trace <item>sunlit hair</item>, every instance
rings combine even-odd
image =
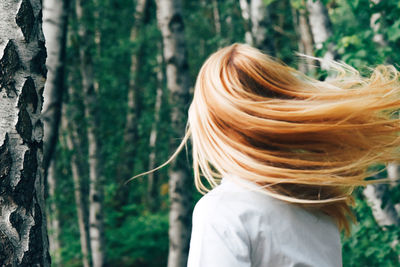
[[[193,155],[193,165],[196,189],[204,193],[219,184],[220,178],[230,174],[258,184],[264,193],[276,198],[308,208],[318,209],[334,218],[340,229],[349,230],[350,206],[352,202],[351,194],[355,186],[362,186],[374,181],[364,179],[372,174],[366,168],[372,164],[398,160],[399,154],[399,120],[395,114],[400,106],[400,84],[398,71],[392,66],[377,66],[368,77],[363,77],[353,68],[343,63],[331,62],[332,68],[337,71],[337,76],[322,82],[309,77],[300,72],[277,61],[248,45],[237,43],[214,52],[205,62],[198,75],[195,87],[193,101],[190,107],[187,132],[181,145],[169,161],[183,148],[183,143],[191,136]]]

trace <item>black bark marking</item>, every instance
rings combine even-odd
[[[17,131],[20,135],[24,142],[29,143],[31,142],[32,134],[32,129],[33,129],[31,120],[29,114],[26,109],[25,107],[22,107],[19,112],[18,115],[18,121],[16,125],[16,129]]]
[[[26,151],[24,157],[23,169],[21,172],[21,176],[20,180],[15,189],[13,193],[13,197],[15,202],[18,206],[23,206],[26,210],[30,210],[35,190],[34,186],[36,178],[36,174],[38,166],[36,154],[37,150],[35,146],[34,147]]]
[[[35,18],[32,6],[29,0],[23,0],[22,2],[19,10],[16,17],[16,22],[19,27],[20,27],[26,41],[28,42],[31,40],[31,36],[34,28],[35,23]]]
[[[25,108],[31,105],[33,112],[36,112],[38,103],[38,98],[33,79],[29,76],[26,80],[23,86],[20,96],[19,95],[18,106],[20,108]]]
[[[183,31],[184,29],[184,24],[183,19],[180,13],[175,13],[172,17],[168,24],[168,29],[169,27],[170,31],[174,33]]]
[[[35,204],[34,209],[34,220],[35,224],[31,228],[29,232],[29,250],[25,253],[23,258],[19,266],[44,266],[43,248],[42,227],[42,215],[41,210],[38,204]]]
[[[92,199],[93,202],[100,202],[100,196],[99,198],[98,194],[93,194]]]
[[[39,49],[38,53],[33,57],[30,65],[31,69],[32,72],[40,74],[44,77],[48,76],[47,75],[47,69],[45,63],[47,55],[45,44],[46,43],[42,41],[38,41],[38,45]]]
[[[9,187],[9,179],[12,162],[11,154],[8,148],[8,134],[6,134],[5,139],[3,144],[0,148],[0,195],[3,195]]]
[[[11,224],[16,230],[19,235],[20,237],[21,235],[21,228],[23,223],[23,219],[21,215],[19,214],[18,209],[10,214],[10,216],[9,220]]]
[[[13,266],[13,262],[15,257],[14,254],[15,254],[13,245],[12,244],[7,235],[5,234],[0,230],[0,266],[9,267]]]
[[[17,50],[15,45],[13,41],[9,40],[4,51],[3,57],[0,60],[0,93],[3,88],[7,89],[6,90],[7,96],[11,97],[10,93],[13,92],[17,95],[17,92],[15,88],[15,84],[14,75],[18,69],[20,69],[21,65]]]

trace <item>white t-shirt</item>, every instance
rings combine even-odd
[[[324,214],[317,212],[311,212],[299,207],[273,198],[260,192],[255,191],[248,188],[257,186],[253,183],[230,175],[223,178],[221,184],[202,197],[196,205],[193,214],[193,224],[188,263],[188,267],[287,267],[303,267],[307,266],[320,267],[335,267],[342,266],[341,245],[339,230],[331,218]],[[239,185],[236,181],[243,183],[248,186]]]

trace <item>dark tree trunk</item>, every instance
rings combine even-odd
[[[162,103],[163,90],[165,77],[164,78],[162,49],[160,44],[159,51],[157,55],[157,63],[158,63],[156,71],[157,73],[157,88],[155,104],[154,111],[154,119],[152,125],[149,141],[149,160],[148,169],[151,170],[156,167],[156,146],[158,131],[158,126],[160,119],[160,111]],[[157,181],[156,180],[156,173],[152,172],[148,174],[147,202],[150,210],[154,210],[156,202],[157,195],[156,188]]]
[[[130,34],[130,43],[135,44],[135,48],[131,55],[130,72],[128,92],[128,107],[126,117],[126,123],[124,131],[124,138],[123,136],[124,145],[121,154],[117,177],[119,179],[118,198],[117,205],[120,207],[127,203],[130,188],[125,185],[126,180],[130,178],[134,170],[134,166],[138,136],[137,127],[140,114],[140,87],[137,80],[139,74],[141,64],[142,44],[138,41],[138,37],[142,29],[145,11],[147,4],[147,0],[136,1],[136,7],[133,15],[134,21]]]

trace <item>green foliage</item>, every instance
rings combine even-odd
[[[398,266],[400,247],[398,243],[400,235],[400,229],[395,226],[386,227],[383,229],[377,225],[370,209],[362,195],[362,189],[358,189],[356,193],[357,199],[354,211],[357,218],[358,224],[353,225],[351,237],[343,237],[343,266]]]
[[[89,9],[98,12],[98,18],[91,14],[83,20],[93,33],[98,28],[100,35],[100,46],[93,49],[95,78],[99,83],[99,95],[100,121],[96,132],[100,136],[105,180],[105,222],[107,262],[109,266],[165,266],[168,252],[168,181],[167,167],[156,173],[157,196],[154,200],[157,208],[151,211],[146,205],[147,178],[140,178],[126,185],[129,192],[124,206],[118,206],[122,181],[130,177],[117,177],[121,159],[121,151],[127,146],[135,147],[135,164],[131,169],[132,176],[148,169],[149,137],[153,121],[158,69],[157,55],[161,38],[156,19],[156,7],[154,1],[149,1],[144,27],[137,39],[130,42],[130,31],[134,21],[133,16],[135,1],[127,0],[99,0]],[[328,40],[333,42],[341,60],[359,69],[383,63],[397,64],[400,60],[400,5],[398,1],[382,1],[375,6],[370,0],[325,0],[333,26],[333,36]],[[184,0],[183,5],[186,44],[188,49],[189,65],[192,86],[203,61],[217,49],[235,42],[244,42],[245,26],[237,0],[227,0],[217,1],[221,27],[221,33],[216,32],[213,5],[208,1],[194,1]],[[70,165],[71,153],[80,153],[82,158],[84,196],[88,195],[86,123],[83,114],[82,94],[78,92],[64,99],[68,106],[68,118],[75,120],[79,126],[78,133],[81,139],[81,151],[67,151],[62,135],[57,150],[57,177],[58,185],[55,201],[60,210],[62,257],[64,266],[81,266],[79,234]],[[392,226],[384,230],[377,226],[370,210],[359,189],[356,194],[357,200],[355,211],[359,223],[353,226],[351,237],[343,237],[343,256],[344,266],[396,266],[400,252],[399,245],[393,245],[399,238],[400,231]],[[263,1],[271,13],[271,37],[277,50],[275,56],[292,67],[296,65],[294,51],[298,51],[298,40],[293,23],[293,15],[297,9],[305,9],[305,0]],[[136,144],[125,144],[123,138],[128,104],[127,99],[130,71],[131,55],[138,51],[142,58],[137,79],[139,85],[136,93],[140,99],[140,111],[137,118],[138,136]],[[81,88],[81,79],[78,66],[79,53],[78,49],[80,42],[76,35],[78,26],[73,16],[69,23],[70,34],[67,51],[67,87]],[[163,103],[161,107],[156,148],[156,162],[159,164],[167,160],[171,153],[169,145],[170,132],[168,94],[164,84]],[[375,33],[371,28],[370,19],[373,13],[381,13],[379,32],[387,43],[383,47],[372,41]],[[395,186],[388,197],[395,203],[400,203],[400,186]],[[194,192],[192,208],[201,195]],[[325,52],[324,48],[314,53],[320,57]],[[319,72],[316,77],[323,77],[325,73]]]

